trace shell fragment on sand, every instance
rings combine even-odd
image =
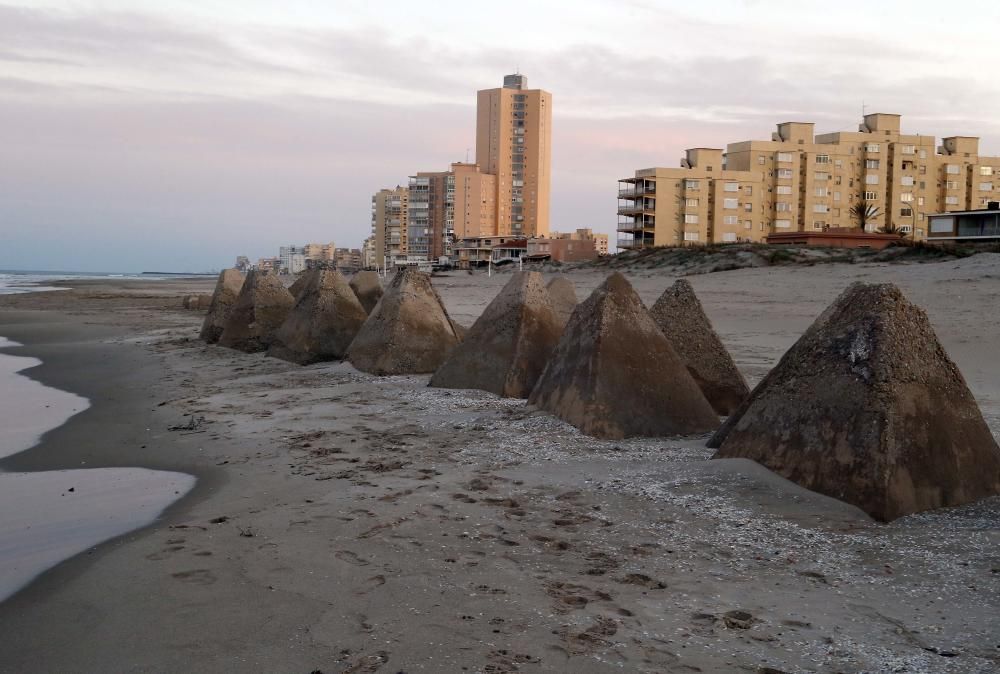
[[[443,304],[433,287],[429,275],[404,266],[396,274],[349,348],[346,357],[357,369],[373,374],[386,375],[431,373],[437,369],[460,340]]]
[[[435,387],[486,390],[505,397],[526,398],[534,387],[559,339],[562,328],[551,306],[541,274],[537,272],[516,272],[471,328],[460,345],[455,348],[431,379],[430,385]]]
[[[350,286],[364,308],[367,314],[371,314],[383,294],[383,290],[380,277],[378,273],[374,271],[360,271],[350,280]]]
[[[717,413],[722,416],[728,416],[734,412],[749,394],[749,388],[730,355],[712,326],[690,283],[683,279],[677,281],[661,295],[650,311],[653,318],[666,336]]]
[[[335,270],[317,269],[305,273],[296,304],[276,333],[268,349],[267,355],[302,364],[307,364],[320,361],[341,359],[368,316],[344,277]]]
[[[924,311],[909,302],[893,284],[855,284],[848,288],[796,342],[710,442],[719,448],[714,458],[749,458],[803,487],[848,502],[882,521],[929,509],[963,504],[1000,493],[1000,450],[960,372],[943,349]]]
[[[244,277],[236,269],[226,269],[221,272],[211,299],[208,312],[204,320],[200,335],[201,339],[208,343],[217,343],[221,336],[232,309],[236,302],[244,282]]]
[[[225,324],[224,330],[219,340],[220,345],[250,353],[264,351],[270,344],[276,331],[280,328],[294,304],[294,299],[275,274],[252,269],[248,274],[235,304]]]
[[[529,398],[529,402],[575,426],[588,435],[613,439],[637,436],[667,436],[709,432],[718,426],[718,417],[679,357],[653,320],[636,292],[622,275],[614,273],[574,311],[546,368]]]

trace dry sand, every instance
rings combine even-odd
[[[199,476],[198,486],[156,524],[61,565],[0,606],[0,671],[533,672],[994,672],[1000,670],[1000,499],[878,524],[856,509],[797,487],[746,460],[712,461],[701,440],[596,441],[523,403],[480,392],[426,388],[428,375],[375,378],[343,363],[297,365],[204,345],[196,340],[201,314],[180,310],[181,295],[208,290],[213,281],[124,282],[78,283],[75,291],[2,298],[0,332],[46,363],[31,376],[89,398],[93,405],[31,450],[3,462],[5,470],[64,467],[75,461],[179,470]],[[891,281],[926,309],[943,343],[970,384],[995,435],[1000,431],[1000,255],[986,255],[935,264],[748,269],[689,277],[711,320],[752,386],[827,304],[852,281]],[[457,274],[434,281],[453,319],[469,326],[509,277]],[[666,275],[629,276],[648,305],[675,279]],[[602,281],[597,272],[569,273],[581,299]],[[167,431],[194,417],[193,431]]]

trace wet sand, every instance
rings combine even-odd
[[[1000,499],[877,525],[857,509],[797,487],[746,461],[710,461],[702,439],[599,442],[519,402],[477,392],[427,389],[427,377],[373,378],[338,362],[305,367],[203,345],[196,340],[201,315],[179,309],[180,295],[211,285],[172,280],[153,289],[123,282],[86,285],[79,290],[0,300],[0,331],[46,363],[31,376],[91,399],[92,407],[46,437],[38,448],[3,461],[4,469],[124,464],[193,473],[200,483],[157,523],[61,565],[0,606],[0,671],[530,672],[534,671],[757,672],[763,666],[786,672],[991,672],[1000,666]],[[690,278],[720,334],[751,383],[758,381],[828,302],[853,279],[897,281],[912,300],[925,307],[942,341],[966,376],[994,432],[1000,432],[1000,317],[1000,255],[981,255],[957,262],[907,266],[852,265],[725,272]],[[508,278],[460,275],[434,279],[454,319],[468,326]],[[674,280],[668,275],[632,277],[647,304]],[[597,273],[572,274],[581,298],[602,280]],[[56,458],[46,445],[71,448]],[[193,419],[191,431],[168,431]]]

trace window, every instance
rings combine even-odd
[[[813,213],[829,213],[829,206],[825,204],[814,204],[813,209]]]
[[[734,198],[725,198],[724,201],[724,209],[734,209],[738,208],[738,199]]]
[[[875,143],[870,143],[865,146],[865,151],[869,153],[877,153],[881,150],[879,144]]]
[[[792,194],[792,190],[791,186],[785,185],[778,185],[776,188],[776,193],[783,195],[788,195]]]
[[[699,241],[699,236],[698,232],[684,232],[684,241]]]
[[[825,172],[816,172],[814,177],[816,181],[826,181],[830,179],[830,174]]]
[[[829,188],[825,187],[815,187],[814,190],[814,195],[817,197],[827,197],[829,194]]]
[[[788,163],[792,162],[792,153],[784,152],[778,152],[777,155],[777,161],[780,162]]]
[[[869,201],[878,200],[878,192],[872,191],[864,191],[863,196],[864,200]]]
[[[833,161],[836,168],[840,168],[843,166],[843,162],[841,159],[837,159]]]
[[[914,177],[910,176],[901,176],[901,185],[906,186],[914,186]]]
[[[914,194],[910,192],[900,193],[900,201],[907,203],[914,201]]]
[[[916,148],[914,145],[901,145],[901,153],[907,155],[911,155],[915,154]]]
[[[991,176],[994,174],[994,170],[992,166],[979,166],[979,172],[981,176]]]
[[[840,201],[841,199],[841,192],[837,191],[833,192],[833,200],[836,201]]]
[[[766,160],[764,155],[758,155],[758,160],[757,160],[759,165],[764,165]]]
[[[775,227],[782,229],[791,228],[791,221],[787,219],[779,219],[775,221]]]
[[[958,197],[956,196],[946,196],[945,201],[946,205],[957,205],[958,203]]]
[[[960,173],[960,166],[955,164],[947,164],[946,167],[946,173],[949,174],[956,175]]]
[[[689,208],[697,208],[699,205],[699,198],[685,198],[685,206]]]
[[[900,210],[900,215],[904,217],[912,217],[913,212],[912,208],[906,207],[902,207]]]
[[[699,180],[691,180],[689,179],[684,181],[684,186],[686,190],[699,190]]]
[[[880,161],[877,159],[867,159],[865,162],[865,167],[868,169],[878,169],[880,165]]]
[[[726,215],[723,219],[723,224],[728,225],[739,225],[739,217],[734,215]]]
[[[745,186],[744,188],[744,192],[746,196],[750,196],[753,194],[753,190],[752,186]]]
[[[684,214],[684,224],[698,224],[699,220],[699,216],[696,214]]]
[[[919,174],[922,175],[926,175],[926,167],[925,165],[921,165],[919,168]]]
[[[946,189],[958,189],[959,186],[957,181],[946,181]]]
[[[984,182],[979,184],[979,190],[982,191],[992,191],[994,185],[990,182]]]
[[[865,184],[870,185],[875,185],[879,184],[879,178],[878,174],[866,174],[865,179]]]
[[[739,189],[739,184],[735,182],[726,182],[724,186],[724,191],[729,192],[737,192]]]
[[[815,220],[817,221],[813,221],[813,229],[817,230],[821,230],[826,226],[826,222],[822,220]]]
[[[818,164],[830,164],[830,156],[825,154],[817,154],[814,161]]]
[[[925,149],[921,149],[918,156],[922,159],[926,159],[927,155],[927,151]]]
[[[738,239],[736,233],[723,233],[723,242],[734,242]]]
[[[751,212],[753,207],[751,203],[749,202],[745,202],[744,205],[744,210],[747,212]]]
[[[745,220],[744,223],[744,229],[747,230],[752,230],[752,220]]]
[[[919,206],[923,206],[925,202],[925,197],[921,196],[917,198],[917,203]]]
[[[777,170],[777,178],[788,179],[792,178],[792,173],[791,169],[783,168]]]
[[[791,204],[786,202],[778,202],[775,204],[777,212],[787,212],[791,211]]]

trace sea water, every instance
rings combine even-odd
[[[193,488],[195,477],[181,473],[124,467],[16,473],[0,472],[0,602],[9,597],[47,569],[104,541],[153,523],[168,506]],[[12,355],[20,345],[0,336],[0,459],[36,446],[43,435],[89,407],[89,400],[77,395],[40,384],[22,373],[42,362],[34,358]]]

